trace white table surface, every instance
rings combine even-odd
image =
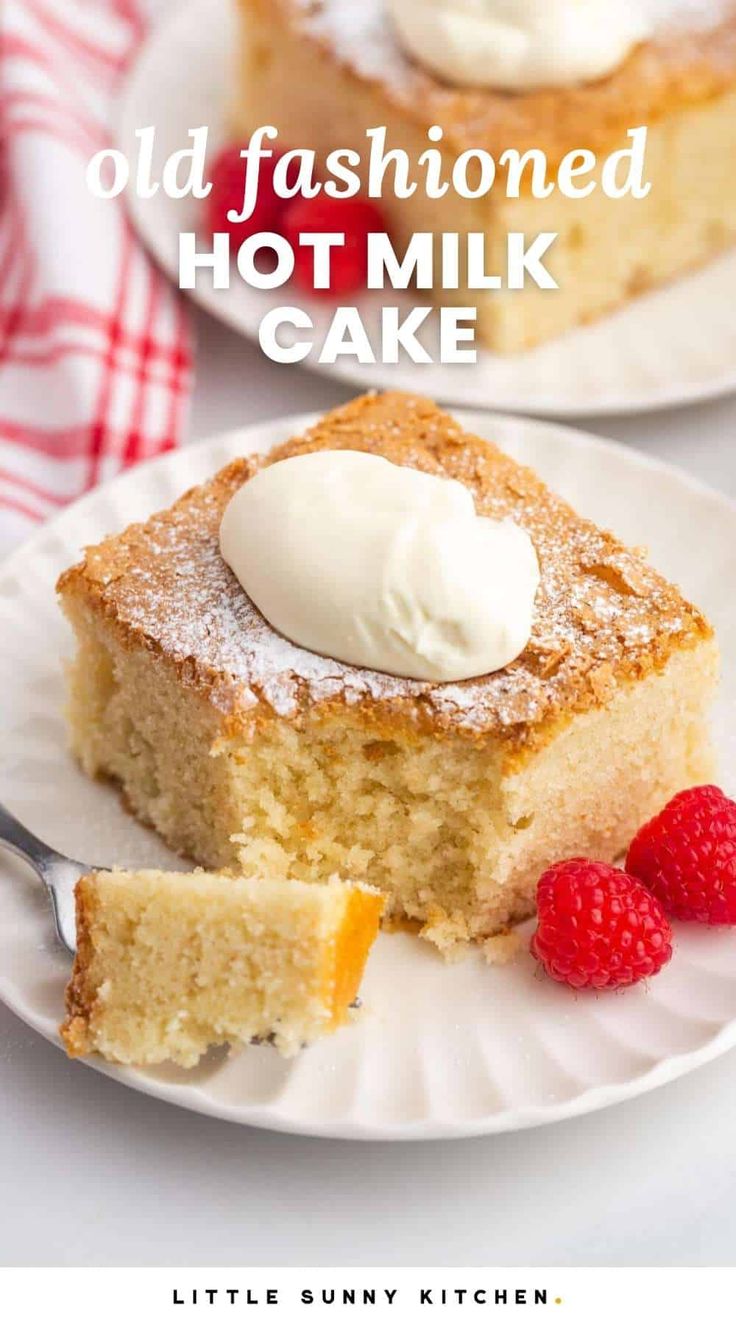
[[[66,1058],[0,1006],[0,1263],[7,1265],[335,1266],[606,1265],[735,1265],[736,1254],[736,1052],[642,1099],[578,1120],[526,1133],[464,1141],[369,1145],[296,1138],[247,1129],[184,1112],[133,1092]],[[329,407],[353,394],[322,376],[269,364],[254,347],[202,316],[199,320],[198,376],[190,431],[193,440],[261,418]],[[736,497],[736,396],[710,404],[632,419],[588,420],[584,426],[671,461]]]

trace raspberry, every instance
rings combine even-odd
[[[367,237],[370,232],[385,232],[385,224],[381,211],[372,202],[359,198],[329,198],[321,195],[314,198],[296,198],[287,208],[283,217],[283,233],[293,247],[295,256],[294,282],[301,288],[318,295],[343,295],[365,287],[367,272]],[[345,246],[332,248],[330,255],[330,281],[328,290],[314,288],[313,249],[299,246],[300,233],[344,233]]]
[[[580,858],[574,858],[557,863],[544,872],[537,885],[538,926],[531,940],[531,951],[552,978],[575,988],[613,989],[630,985],[655,974],[670,960],[672,953],[672,932],[661,905],[637,879],[610,865]]]
[[[705,785],[684,790],[673,797],[661,812],[642,827],[633,839],[627,855],[626,868],[640,879],[661,902],[667,912],[678,919],[693,920],[712,925],[736,925],[736,803],[715,786]]]
[[[241,144],[230,144],[221,150],[213,163],[210,174],[212,189],[206,200],[206,224],[211,233],[221,232],[228,233],[237,247],[250,235],[263,231],[279,231],[282,213],[288,202],[276,194],[273,187],[273,176],[277,160],[281,154],[277,152],[261,160],[258,181],[258,195],[252,216],[241,222],[229,221],[227,214],[229,209],[242,210],[246,167],[246,160],[240,156]]]

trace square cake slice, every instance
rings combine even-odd
[[[255,877],[292,876],[319,883],[334,873],[364,879],[387,894],[387,914],[416,920],[439,946],[492,935],[533,912],[536,880],[548,863],[575,853],[612,861],[624,850],[635,830],[677,790],[712,776],[707,714],[716,681],[717,653],[712,630],[700,612],[638,554],[578,515],[534,475],[425,399],[390,393],[358,398],[267,456],[237,460],[167,510],[88,550],[83,561],[60,577],[60,600],[76,632],[79,650],[71,671],[70,721],[73,748],[86,772],[115,779],[131,809],[178,851],[209,867],[233,867]],[[224,506],[259,466],[308,450],[362,450],[466,484],[480,514],[517,521],[533,540],[541,570],[531,641],[515,662],[497,672],[456,684],[412,681],[347,665],[294,646],[269,627],[221,557],[217,533]]]
[[[60,1032],[71,1057],[93,1052],[120,1064],[149,1065],[170,1061],[191,1068],[211,1044],[240,1045],[267,1038],[285,1057],[335,1029],[348,1018],[379,923],[383,900],[375,891],[334,879],[319,887],[295,880],[246,879],[220,874],[114,870],[96,871],[82,877],[76,887],[78,949],[67,995],[67,1018]]]
[[[652,39],[639,45],[610,75],[589,83],[512,93],[491,88],[455,88],[420,66],[402,46],[384,0],[241,0],[241,58],[230,117],[235,137],[244,141],[261,124],[278,128],[280,147],[312,149],[322,166],[331,150],[350,149],[361,154],[363,184],[367,183],[367,129],[385,125],[387,149],[404,149],[419,185],[411,198],[395,198],[390,169],[380,204],[401,254],[414,232],[478,232],[486,235],[487,271],[505,275],[508,233],[558,235],[544,260],[559,289],[472,290],[461,276],[458,290],[444,289],[435,281],[434,302],[477,307],[477,338],[496,351],[517,352],[597,317],[647,289],[703,263],[736,240],[736,32],[736,0],[676,6],[673,24],[665,11]],[[506,197],[504,151],[544,152],[548,163],[547,182],[554,183],[562,158],[583,148],[597,154],[597,167],[579,183],[598,185],[587,197],[532,196],[528,168],[516,196]],[[440,199],[427,199],[419,159],[430,145],[426,131],[435,124],[442,129],[443,178],[450,180],[454,162],[463,152],[486,150],[498,165],[495,186],[486,197],[464,198],[452,189]],[[603,163],[612,152],[632,145],[627,132],[642,125],[648,130],[645,179],[652,187],[647,197],[608,197],[600,187]]]

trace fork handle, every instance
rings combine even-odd
[[[49,865],[65,858],[39,839],[22,824],[0,802],[0,842],[32,866],[41,879],[45,880],[45,874]]]
[[[83,864],[69,859],[40,840],[12,815],[4,805],[0,804],[0,845],[4,845],[30,865],[46,888],[50,899],[57,935],[70,954],[74,954],[76,945],[75,926],[74,885],[86,868]]]

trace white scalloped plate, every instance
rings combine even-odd
[[[479,349],[475,365],[357,364],[348,360],[332,365],[319,365],[313,355],[304,365],[361,386],[402,389],[467,407],[566,417],[635,412],[705,399],[736,389],[736,319],[733,315],[733,291],[736,286],[736,251],[693,274],[632,302],[626,309],[529,352],[503,357]],[[132,161],[137,153],[136,130],[149,124],[157,127],[157,161],[188,143],[187,130],[208,124],[211,137],[219,138],[235,40],[230,0],[187,0],[169,21],[155,29],[128,79],[120,110],[118,142]],[[260,322],[269,308],[294,302],[308,309],[320,344],[329,319],[329,305],[284,290],[269,293],[250,289],[235,275],[229,290],[213,290],[202,278],[191,296],[209,312],[249,338],[257,339]],[[146,201],[130,192],[127,197],[133,219],[144,241],[171,279],[178,280],[178,234],[197,225],[196,203],[168,199],[161,191]],[[375,294],[356,299],[375,347],[382,296]],[[409,310],[414,296],[397,293],[390,300]]]
[[[489,968],[479,956],[448,966],[422,941],[404,934],[379,935],[364,981],[365,1012],[359,1022],[287,1063],[265,1046],[230,1057],[214,1052],[195,1070],[129,1070],[94,1064],[123,1083],[184,1107],[248,1124],[303,1133],[371,1139],[400,1139],[471,1135],[532,1126],[590,1111],[649,1090],[709,1060],[736,1043],[736,933],[679,927],[675,959],[650,985],[614,995],[578,996],[541,976],[526,950],[506,968]],[[80,547],[163,506],[236,455],[270,447],[314,421],[300,416],[244,429],[149,463],[86,497],[45,527],[0,568],[0,692],[3,709],[0,763],[0,798],[35,832],[71,856],[103,864],[182,864],[124,812],[113,789],[87,781],[64,750],[62,661],[72,644],[55,602],[53,587],[58,572],[77,558]],[[482,414],[459,415],[470,429],[496,440],[520,460],[531,464],[578,509],[637,544],[648,544],[654,561],[709,612],[717,625],[726,661],[717,727],[725,786],[736,787],[734,700],[736,696],[736,509],[717,494],[628,449],[556,425]],[[54,944],[45,898],[28,873],[0,851],[0,997],[25,1021],[56,1044],[69,963]]]

